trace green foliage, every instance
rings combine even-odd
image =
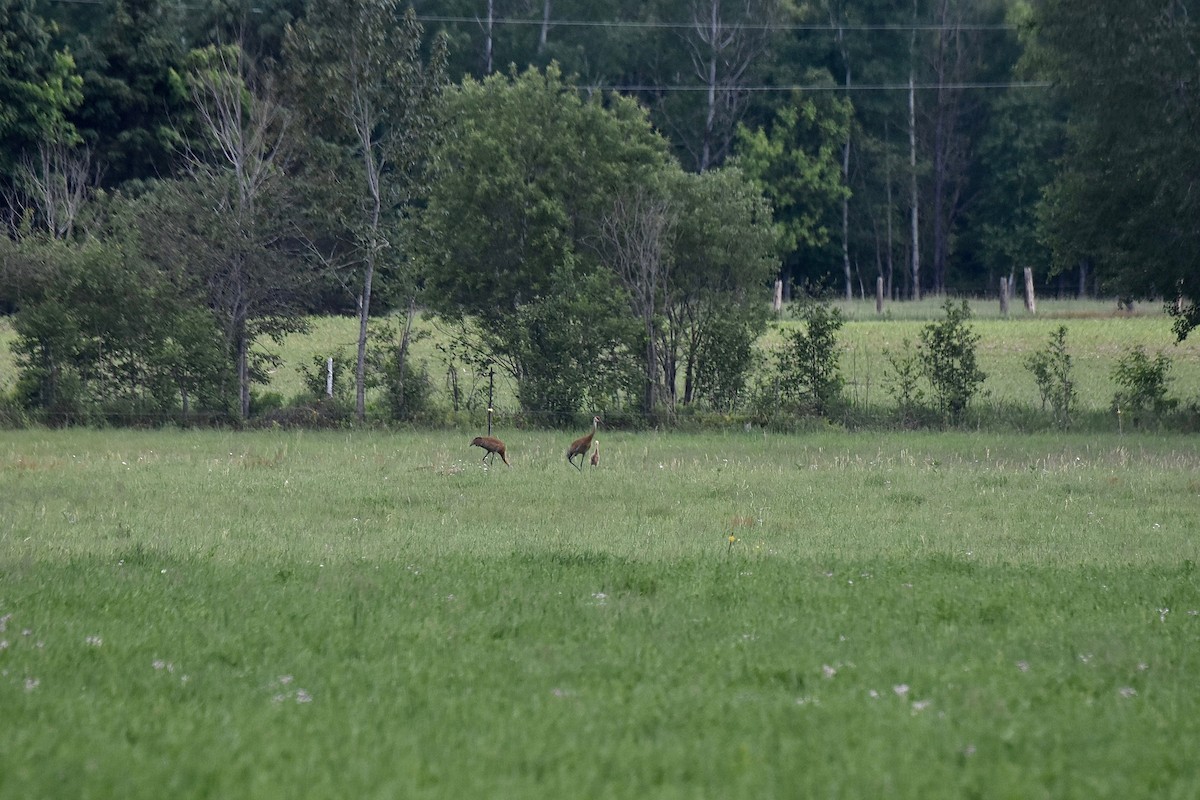
[[[788,404],[806,414],[827,416],[840,399],[845,382],[840,370],[840,348],[838,333],[845,322],[839,309],[821,302],[806,301],[797,312],[803,324],[785,335],[785,345],[778,357],[778,367],[782,396]]]
[[[1125,352],[1114,367],[1112,378],[1119,388],[1113,399],[1113,408],[1118,413],[1133,413],[1135,421],[1147,412],[1157,415],[1173,409],[1179,401],[1167,397],[1170,380],[1171,359],[1161,352],[1151,359],[1140,345]]]
[[[13,321],[17,337],[14,347],[20,372],[16,391],[23,405],[54,424],[104,419],[111,414],[119,422],[131,422],[190,412],[193,402],[208,410],[219,409],[222,389],[229,377],[226,355],[211,315],[190,307],[157,272],[131,253],[93,241],[80,245],[26,240],[26,249],[40,248],[53,267]]]
[[[1034,5],[1035,64],[1059,89],[1069,108],[1068,146],[1042,209],[1043,231],[1059,264],[1067,266],[1090,258],[1111,292],[1123,297],[1183,299],[1177,307],[1177,336],[1182,339],[1200,319],[1193,306],[1200,293],[1200,238],[1195,225],[1180,222],[1197,218],[1195,176],[1200,168],[1200,147],[1195,110],[1200,104],[1200,82],[1195,80],[1196,52],[1200,45],[1200,30],[1185,3],[1168,3],[1154,9],[1120,0],[1052,0]]]
[[[669,231],[666,258],[670,261],[661,292],[662,363],[670,398],[676,398],[675,376],[683,374],[683,404],[706,400],[722,408],[732,401],[744,384],[752,361],[752,344],[766,328],[767,316],[762,292],[778,269],[777,251],[770,225],[770,208],[752,183],[738,167],[725,167],[696,175],[672,172],[670,202],[676,214],[673,228]]]
[[[625,343],[635,340],[636,322],[627,315],[624,299],[608,273],[598,272],[574,281],[563,275],[562,290],[555,291],[552,298],[523,304],[501,327],[488,336],[492,352],[507,353],[508,362],[501,361],[517,379],[518,399],[523,411],[546,424],[563,424],[573,419],[577,410],[601,410],[620,403],[620,397],[636,392],[637,361],[629,357]]]
[[[180,25],[179,6],[166,0],[115,0],[97,5],[98,21],[90,30],[76,38],[84,99],[72,118],[101,168],[101,184],[107,188],[174,175],[181,165],[177,157],[182,141],[178,131],[192,118],[187,94],[177,78],[185,51],[179,32]]]
[[[623,98],[584,100],[553,65],[546,70],[494,75],[481,82],[468,80],[448,94],[445,120],[456,124],[457,136],[446,137],[437,155],[440,172],[433,186],[426,221],[432,237],[425,261],[429,300],[436,310],[452,318],[475,316],[497,361],[516,381],[523,409],[559,417],[625,388],[634,328],[627,323],[628,307],[612,273],[602,269],[591,244],[599,222],[619,194],[652,177],[666,164],[665,144],[651,129],[642,110]]]
[[[298,368],[307,394],[312,398],[319,399],[327,396],[328,382],[328,359],[333,359],[333,397],[343,400],[349,399],[353,387],[354,365],[354,357],[342,349],[326,354],[314,354],[306,364],[300,364]]]
[[[885,348],[883,353],[889,368],[889,381],[888,390],[896,404],[901,423],[906,426],[911,425],[916,421],[916,414],[923,404],[924,393],[920,385],[924,375],[921,353],[914,345],[911,339],[904,338],[901,347],[896,350]]]
[[[762,324],[758,319],[746,320],[732,315],[710,321],[697,353],[693,396],[709,408],[728,413],[741,408],[746,400],[746,386],[756,367],[760,365],[762,358],[755,346],[757,338],[756,329]]]
[[[790,260],[802,259],[803,254],[828,244],[835,210],[849,192],[842,179],[841,154],[851,123],[852,109],[848,101],[831,98],[820,106],[813,99],[797,94],[792,97],[790,104],[779,107],[770,126],[754,130],[741,126],[738,132],[737,157],[733,160],[760,188],[773,210],[779,249]]]
[[[1044,348],[1028,355],[1024,364],[1033,375],[1038,387],[1043,409],[1049,404],[1057,427],[1065,429],[1070,426],[1071,414],[1077,395],[1072,370],[1072,359],[1066,348],[1067,327],[1059,326],[1050,336],[1050,340]]]
[[[356,358],[356,412],[360,422],[365,416],[367,340],[375,283],[394,283],[399,296],[413,297],[420,282],[413,268],[411,215],[424,204],[431,175],[431,148],[442,132],[437,123],[446,61],[445,40],[439,36],[425,59],[424,30],[411,6],[401,15],[396,0],[321,0],[308,4],[304,20],[288,31],[285,46],[290,93],[308,128],[315,200],[308,208],[313,224],[312,238],[334,243],[325,259],[351,290],[360,319]]]
[[[22,154],[31,155],[42,143],[71,143],[79,138],[68,116],[80,105],[82,80],[77,72],[75,62],[69,51],[53,49],[52,37],[55,28],[40,15],[36,0],[0,0],[0,144],[0,188],[9,182],[15,164]]]
[[[949,419],[958,419],[978,392],[986,376],[976,365],[976,348],[981,336],[968,325],[971,315],[969,307],[965,300],[957,306],[947,298],[943,306],[944,319],[927,324],[920,332],[920,355],[923,373],[931,388],[933,398],[940,412]]]

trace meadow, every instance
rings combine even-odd
[[[1195,436],[947,433],[632,433],[600,429],[601,466],[577,472],[562,458],[570,433],[504,430],[514,467],[484,467],[465,433],[383,431],[0,431],[0,797],[445,798],[785,798],[1193,798],[1200,794],[1194,755],[1200,747],[1200,583],[1196,574],[1200,439]]]

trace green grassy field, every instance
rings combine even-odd
[[[1193,755],[1200,747],[1200,583],[1196,574],[1200,439],[1188,436],[989,435],[978,433],[657,435],[600,430],[601,467],[577,473],[562,458],[569,434],[505,432],[514,466],[484,469],[465,435],[436,433],[0,431],[0,797],[445,798],[482,797],[1194,798],[1200,791]]]

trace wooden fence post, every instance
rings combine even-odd
[[[884,287],[884,280],[882,276],[878,276],[876,283],[876,314],[882,314],[883,309]]]
[[[494,369],[489,368],[488,400],[487,415],[487,432],[488,436],[492,436],[493,422],[493,410],[494,388]]]
[[[1036,313],[1036,301],[1034,291],[1034,285],[1032,271],[1031,267],[1024,268],[1025,300],[1026,309],[1030,313]]]
[[[1007,317],[1009,309],[1009,289],[1007,276],[1001,275],[999,279],[999,298],[1000,312],[1003,317]]]

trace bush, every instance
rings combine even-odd
[[[890,366],[889,376],[890,380],[889,392],[896,403],[902,426],[910,427],[916,423],[925,395],[919,384],[923,374],[921,356],[910,339],[905,338],[899,351],[884,350],[884,354]]]
[[[1146,413],[1157,415],[1174,409],[1179,404],[1177,400],[1167,398],[1171,362],[1167,356],[1161,353],[1150,359],[1142,346],[1136,346],[1127,351],[1118,361],[1113,371],[1113,379],[1120,389],[1114,394],[1113,409],[1119,415],[1125,412],[1132,413],[1135,423],[1141,421]]]
[[[342,350],[327,355],[313,355],[309,364],[298,365],[306,391],[312,398],[319,399],[327,397],[328,379],[328,359],[333,358],[333,397],[340,400],[345,400],[351,397],[354,387],[356,360],[355,356],[347,351]]]
[[[946,316],[942,321],[928,324],[921,332],[920,358],[924,375],[930,384],[937,407],[944,417],[953,420],[959,419],[987,376],[977,366],[975,349],[981,336],[966,325],[970,318],[970,311],[966,300],[956,307],[948,298],[943,305]]]
[[[1076,392],[1072,378],[1072,360],[1066,349],[1067,328],[1061,325],[1051,336],[1046,347],[1029,355],[1025,360],[1025,365],[1033,374],[1039,390],[1043,411],[1049,403],[1056,425],[1064,430],[1070,426],[1072,406],[1076,397]]]
[[[786,335],[784,348],[779,357],[780,388],[783,400],[805,413],[826,417],[840,396],[845,383],[840,371],[840,356],[837,334],[845,322],[840,309],[825,304],[806,302],[797,312],[804,325]]]

